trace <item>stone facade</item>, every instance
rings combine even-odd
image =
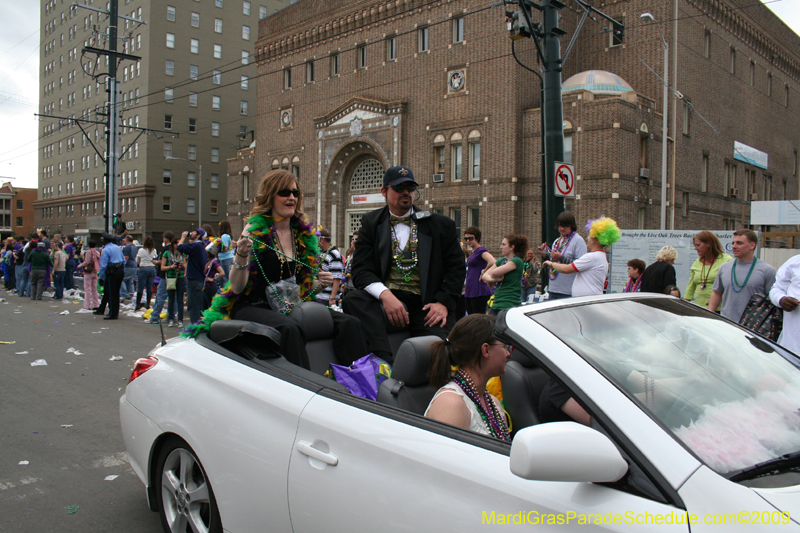
[[[305,211],[332,231],[335,244],[343,245],[358,226],[360,214],[383,205],[379,177],[387,166],[402,164],[412,168],[421,187],[418,205],[452,216],[461,230],[474,223],[483,229],[484,244],[495,252],[503,235],[513,230],[527,234],[535,244],[541,234],[540,193],[541,189],[539,79],[519,66],[512,56],[502,10],[474,0],[426,1],[349,1],[304,0],[260,22],[257,48],[259,91],[254,163],[260,174],[277,167],[293,168],[305,193]],[[675,166],[671,142],[668,163],[675,171],[675,229],[723,229],[747,223],[750,198],[797,199],[797,134],[800,108],[798,38],[762,5],[741,9],[740,0],[680,0],[676,44],[672,45],[672,11],[668,4],[653,13],[677,57],[671,79],[684,98],[676,104]],[[571,137],[578,197],[565,203],[583,220],[603,214],[615,217],[623,228],[659,227],[661,172],[662,84],[652,71],[663,72],[663,45],[657,27],[641,22],[638,15],[653,8],[638,0],[596,6],[627,25],[621,43],[589,19],[565,65],[564,78],[585,70],[602,69],[620,75],[635,91],[610,97],[580,90],[564,95],[565,134]],[[734,140],[770,154],[767,170],[734,159]],[[581,14],[569,7],[562,11],[562,26],[570,37]],[[533,67],[537,61],[530,41],[518,41],[518,56]],[[736,184],[724,180],[736,165]],[[228,211],[239,193],[230,188]]]

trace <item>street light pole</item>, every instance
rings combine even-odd
[[[662,132],[662,150],[661,173],[661,197],[660,220],[660,229],[665,231],[666,227],[667,187],[667,168],[668,146],[668,109],[669,87],[669,46],[665,38],[658,22],[650,12],[641,14],[641,20],[653,22],[656,24],[664,46],[664,67],[663,90]]]
[[[165,159],[168,160],[179,160],[187,162],[195,166],[198,170],[198,203],[197,207],[198,219],[198,228],[202,228],[202,183],[203,185],[202,176],[202,164],[197,164],[192,161],[188,159],[170,156],[166,156]]]

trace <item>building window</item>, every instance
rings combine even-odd
[[[172,143],[170,142],[165,142],[164,145],[163,150],[163,154],[165,158],[167,157],[171,157],[172,155]]]
[[[367,65],[366,58],[367,58],[366,53],[366,45],[362,45],[357,47],[356,52],[357,50],[357,65],[359,69],[366,68],[366,63]]]
[[[197,97],[198,97],[197,93],[191,92],[189,94],[189,106],[192,107],[197,107]]]
[[[731,46],[730,51],[729,72],[735,75],[736,71],[736,49],[732,47]]]
[[[468,215],[467,226],[473,226],[480,227],[480,207],[468,207]]]
[[[391,37],[386,40],[386,57],[387,61],[392,61],[396,59],[397,47],[396,37]]]
[[[170,21],[174,22],[176,18],[176,11],[175,7],[169,6],[167,6],[167,20]]]
[[[338,76],[340,72],[339,55],[340,54],[332,54],[331,57],[331,75],[334,76]]]
[[[286,68],[283,72],[284,89],[290,89],[291,87],[291,68]]]
[[[418,30],[418,52],[425,52],[429,51],[429,27],[423,27]]]
[[[711,38],[711,34],[709,30],[704,31],[704,57],[706,58],[710,58]]]
[[[451,145],[451,179],[454,181],[461,181],[462,177],[462,144]]]
[[[165,74],[171,76],[175,75],[174,74],[174,61],[170,60],[166,60],[165,63]]]
[[[195,199],[193,198],[187,198],[187,214],[195,214],[196,210]]]
[[[211,188],[214,189],[218,189],[219,187],[219,175],[217,174],[211,174],[210,183]]]
[[[212,122],[211,129],[211,135],[214,137],[218,137],[220,133],[220,123],[218,122]]]
[[[190,52],[193,54],[198,54],[199,52],[199,40],[195,39],[191,39],[190,42]]]
[[[190,65],[190,71],[189,76],[190,74],[190,79],[195,80],[199,79],[198,78],[199,72],[199,67],[196,65]]]
[[[451,207],[450,210],[450,218],[454,220],[456,228],[456,233],[460,238],[462,235],[461,227],[462,229],[461,217],[462,211],[460,207]]]
[[[436,166],[437,173],[445,173],[445,166],[446,162],[445,155],[445,146],[436,146],[434,151]]]
[[[767,96],[771,98],[772,92],[772,83],[773,77],[771,73],[768,73],[767,78]]]
[[[689,105],[688,106],[684,100],[684,104],[682,108],[682,134],[686,136],[690,136],[690,127],[691,109]]]
[[[259,6],[259,20],[262,20],[266,18],[267,16],[267,10],[266,6]]]
[[[223,22],[222,19],[216,18],[215,17],[214,28],[215,33],[222,33],[222,26]]]
[[[481,143],[478,141],[469,143],[469,180],[478,180],[480,176]]]
[[[784,105],[785,107],[789,107],[790,88],[788,84],[785,85],[785,90]]]
[[[464,41],[464,17],[458,17],[453,19],[452,30],[452,39],[453,43],[459,43]]]
[[[736,187],[736,174],[737,166],[730,163],[725,163],[725,173],[723,183],[724,190],[723,192],[725,197],[731,196],[735,197],[737,192],[735,191]]]
[[[245,15],[249,16],[250,15],[251,7],[250,2],[245,0],[244,2],[243,0],[243,15]]]
[[[624,35],[622,27],[612,24],[611,27],[611,31],[609,34],[609,48],[623,45],[624,39]],[[624,16],[620,15],[614,18],[624,25]]]
[[[241,62],[244,66],[245,65],[249,64],[249,60],[250,56],[249,52],[245,50],[244,49],[241,53]]]
[[[219,148],[211,148],[211,162],[214,163],[218,163],[219,161]]]
[[[763,201],[771,201],[772,177],[764,174],[764,194]]]
[[[170,212],[171,210],[171,198],[169,197],[163,197],[162,200],[162,211],[165,212]]]
[[[708,154],[704,154],[702,159],[701,176],[701,192],[708,192],[708,185],[710,165],[710,157]]]
[[[310,61],[305,64],[306,82],[306,83],[310,83],[314,81],[314,61]]]
[[[218,96],[212,96],[212,110],[214,110],[219,111],[221,106],[221,98]]]
[[[197,146],[195,145],[190,145],[192,144],[188,145],[188,159],[191,160],[196,160],[197,150]]]
[[[223,6],[223,0],[215,0],[215,6],[219,8],[222,8]]]
[[[196,174],[194,171],[190,171],[187,175],[187,186],[190,187],[195,187],[196,185]]]
[[[249,80],[247,76],[241,76],[241,82],[240,86],[242,90],[248,90],[248,84]]]
[[[163,184],[166,185],[170,185],[171,183],[172,174],[171,170],[164,170],[163,173]]]
[[[16,217],[16,226],[20,227],[23,226],[23,217]]]
[[[218,213],[218,200],[212,199],[210,202],[210,214],[213,215],[217,215]]]
[[[243,181],[243,201],[248,201],[249,197],[249,187],[250,183],[249,180],[250,176],[249,173],[246,173],[242,175]]]
[[[240,114],[243,115],[247,115],[248,113],[248,102],[246,101],[241,101],[240,104]]]
[[[249,40],[250,34],[250,28],[249,26],[243,25],[242,30],[242,39],[245,40]]]
[[[164,128],[168,130],[172,130],[172,115],[164,115]]]
[[[23,209],[23,200],[18,200],[20,199],[16,200],[16,209]]]
[[[196,133],[197,129],[197,119],[195,118],[189,118],[188,121],[188,129],[189,133]]]
[[[377,159],[368,159],[361,162],[354,171],[350,186],[350,191],[360,191],[379,190],[382,186],[385,169]]]
[[[165,90],[165,102],[169,103],[173,103],[174,92],[172,88],[168,88],[166,89]]]
[[[166,47],[172,49],[176,48],[175,47],[175,35],[172,33],[166,33]]]
[[[200,24],[200,17],[199,13],[193,12],[191,14],[191,26],[197,28],[199,28]]]
[[[682,216],[687,217],[688,217],[689,213],[689,192],[683,192],[682,195],[683,199],[682,212]]]
[[[217,70],[214,70],[212,74],[212,83],[217,85],[221,84],[221,71]]]
[[[213,53],[213,57],[216,59],[222,59],[222,45],[218,44],[214,44]]]
[[[751,60],[750,63],[750,85],[754,87],[755,79],[755,62]]]

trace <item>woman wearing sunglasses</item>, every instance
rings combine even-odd
[[[479,278],[487,266],[495,264],[495,258],[486,248],[480,245],[481,235],[480,229],[474,226],[470,226],[465,230],[464,237],[465,243],[472,251],[467,260],[467,272],[465,286],[465,296],[467,314],[485,314],[488,301],[492,294],[492,289]]]
[[[281,335],[280,352],[290,361],[305,368],[310,368],[303,333],[297,321],[288,316],[293,307],[303,301],[313,301],[318,290],[333,285],[332,273],[319,270],[318,262],[319,248],[315,225],[310,222],[302,210],[302,192],[294,175],[285,170],[277,169],[266,174],[262,180],[250,218],[237,244],[229,283],[221,293],[216,296],[200,324],[188,327],[186,333],[192,336],[208,329],[215,320],[227,318],[261,323],[275,328]],[[356,318],[330,310],[334,323],[334,347],[339,364],[346,365],[370,352],[361,324]]]

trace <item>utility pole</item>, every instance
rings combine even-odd
[[[582,0],[575,1],[585,11],[562,58],[561,54],[560,39],[567,33],[559,27],[560,11],[566,6],[559,0],[543,0],[540,5],[530,0],[519,0],[515,2],[504,0],[506,6],[517,4],[516,12],[506,11],[511,39],[516,40],[524,37],[533,38],[542,67],[543,75],[539,75],[542,80],[542,100],[540,104],[540,111],[543,115],[543,137],[542,208],[542,237],[544,242],[550,243],[557,237],[556,220],[558,216],[565,208],[563,198],[555,197],[555,167],[557,162],[563,162],[564,154],[562,89],[562,79],[561,74],[563,66],[587,17],[593,12],[611,23],[612,31],[619,36],[623,35],[624,26],[612,18],[596,9]],[[530,7],[542,12],[542,23],[532,23]]]

